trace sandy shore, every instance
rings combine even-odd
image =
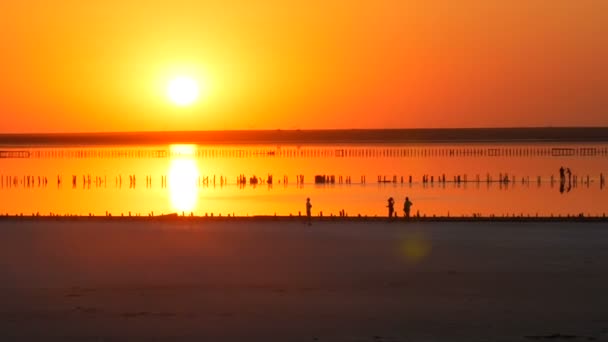
[[[4,220],[0,221],[0,341],[354,341],[463,341],[608,340],[608,225],[604,222],[437,222],[323,221],[309,226],[293,220],[138,221],[132,220]]]

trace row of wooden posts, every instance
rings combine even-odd
[[[306,157],[335,157],[339,158],[350,157],[369,157],[373,158],[382,157],[545,157],[549,156],[558,157],[603,157],[608,156],[608,146],[568,147],[532,147],[390,147],[380,147],[324,148],[291,147],[271,148],[211,148],[199,147],[188,153],[166,149],[67,149],[6,150],[0,150],[0,158],[30,158],[43,159],[66,158],[163,158],[184,157],[207,158],[240,158],[263,157],[283,157],[287,158]]]
[[[457,219],[513,219],[517,220],[536,219],[574,219],[578,220],[583,219],[601,219],[603,222],[607,217],[605,212],[592,214],[580,212],[576,214],[573,213],[540,215],[537,213],[508,213],[483,215],[479,213],[456,215],[451,215],[449,211],[444,215],[427,215],[418,211],[411,218],[400,217],[395,217],[387,219],[394,222],[413,220]],[[236,218],[249,217],[249,215],[241,216],[237,215],[233,212],[225,215],[206,212],[200,215],[193,212],[186,212],[165,214],[152,211],[145,214],[130,211],[117,214],[106,211],[104,217],[152,217],[175,218],[182,217],[197,218]],[[64,214],[52,212],[45,213],[33,212],[30,214],[19,213],[15,214],[1,213],[0,217],[101,217],[92,213],[84,214]],[[361,219],[376,218],[383,218],[382,216],[357,214],[350,216],[346,210],[342,209],[338,214],[330,213],[325,215],[322,210],[312,216],[320,219],[347,218],[357,218]],[[281,216],[299,219],[305,219],[301,211],[296,215],[292,213]],[[277,217],[276,212],[273,216]]]
[[[478,174],[471,178],[466,175],[454,175],[450,178],[443,174],[435,176],[426,174],[421,176],[418,183],[423,185],[444,184],[450,183],[454,184],[483,183],[489,184],[496,183],[506,186],[519,183],[527,185],[535,182],[538,186],[547,181],[540,176],[532,179],[528,176],[518,178],[514,175],[499,173],[496,177],[488,173],[483,177]],[[233,184],[228,178],[222,175],[200,176],[191,185],[200,187],[237,185],[241,186],[252,185],[271,185],[275,184],[275,178],[270,174],[264,177],[253,175],[249,177],[242,174],[238,176]],[[21,175],[23,176],[0,175],[0,189],[9,188],[43,188],[48,186],[50,180],[45,176]],[[69,184],[74,188],[80,187],[87,188],[108,186],[108,176],[85,175],[71,175]],[[353,183],[351,176],[338,176],[337,175],[315,175],[313,183],[317,185],[348,184],[367,184],[367,179],[365,175],[361,176],[359,183]],[[575,174],[568,182],[570,186],[586,185],[588,187],[594,182],[599,181],[600,190],[606,186],[606,179],[603,173],[599,173],[599,178],[593,178],[589,175],[581,177]],[[377,175],[377,184],[391,183],[396,184],[416,184],[412,175],[406,176],[391,175],[393,176]],[[137,187],[137,176],[133,175],[119,175],[114,177],[114,186],[120,188],[124,186],[133,189]],[[145,188],[153,188],[153,176],[145,175]],[[297,185],[306,185],[305,176],[300,174],[295,176]],[[167,188],[169,183],[166,175],[161,175],[160,180],[161,188]],[[551,175],[548,181],[551,187],[563,181]],[[56,175],[56,184],[59,188],[65,183],[63,175]],[[285,175],[278,180],[278,184],[289,185],[289,177]]]

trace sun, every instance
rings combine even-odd
[[[167,90],[167,95],[171,101],[175,104],[179,106],[186,106],[191,104],[195,102],[199,95],[199,87],[197,82],[193,79],[189,77],[181,76],[183,77],[177,77],[173,79],[168,83]]]

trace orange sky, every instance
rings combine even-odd
[[[335,0],[204,1],[107,0],[103,1],[33,0],[0,2],[0,132],[50,132],[172,130],[453,127],[520,126],[608,126],[608,0],[460,0],[341,1]],[[183,108],[172,105],[164,94],[167,81],[178,75],[192,76],[205,86],[204,96],[194,106]]]

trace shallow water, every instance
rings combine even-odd
[[[339,215],[342,210],[348,215],[382,216],[387,214],[386,202],[389,197],[395,198],[397,214],[402,217],[403,199],[408,195],[414,204],[412,213],[429,216],[514,215],[532,216],[571,215],[602,216],[606,210],[608,192],[603,181],[608,173],[608,144],[509,143],[505,144],[410,144],[364,145],[351,144],[331,145],[231,145],[215,146],[193,145],[147,146],[0,148],[0,214],[117,215],[158,215],[176,212],[187,215],[297,215],[305,210],[305,199],[310,196],[313,206],[313,215]],[[559,170],[562,166],[571,170],[572,176],[560,182]],[[327,184],[317,184],[314,178],[319,175],[327,176]],[[246,184],[239,184],[238,176],[245,176]],[[250,179],[258,177],[258,185],[252,185]],[[267,181],[272,174],[272,185]]]

